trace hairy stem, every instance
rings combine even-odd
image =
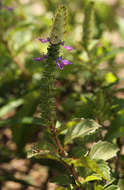
[[[41,84],[41,102],[40,106],[41,110],[41,117],[43,125],[48,126],[54,125],[56,118],[55,101],[55,90],[56,92],[55,85],[55,74],[57,66],[56,65],[56,61],[55,61],[59,55],[59,45],[61,44],[55,44],[57,45],[50,44],[50,46],[48,48],[48,57],[45,63],[44,64],[44,70],[42,75]]]

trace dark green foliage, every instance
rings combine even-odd
[[[123,42],[123,26],[124,22],[123,17],[123,13],[122,0],[114,2],[101,1],[79,0],[74,1],[68,0],[60,0],[69,10],[68,29],[67,33],[63,39],[66,45],[74,47],[74,51],[68,53],[62,49],[61,42],[53,45],[51,41],[46,44],[42,44],[36,40],[38,37],[45,38],[50,37],[51,25],[51,15],[61,2],[57,0],[39,1],[37,0],[22,4],[22,1],[3,0],[3,5],[8,6],[13,6],[15,10],[11,11],[0,8],[0,189],[5,189],[5,182],[11,181],[21,184],[20,189],[26,189],[30,186],[35,189],[46,189],[48,181],[57,184],[56,190],[124,190],[124,152],[124,104],[123,71],[123,55],[124,51]],[[42,186],[34,185],[34,180],[30,172],[38,165],[48,167],[48,177]],[[59,55],[73,63],[66,66],[61,71],[55,62]],[[20,164],[19,160],[26,162],[27,170],[23,171],[17,169],[13,169],[12,163],[15,161]],[[31,58],[38,57],[41,53],[49,56],[40,62],[36,62]],[[35,3],[41,8],[40,13],[35,7]],[[55,25],[54,37],[57,30]],[[83,26],[83,32],[79,31]],[[44,172],[39,170],[40,174]],[[56,42],[55,38],[52,42]],[[10,170],[8,166],[9,162]]]

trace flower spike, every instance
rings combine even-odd
[[[50,35],[50,40],[51,44],[57,44],[61,43],[64,38],[65,28],[66,24],[67,12],[67,8],[63,5],[61,5],[57,10],[54,16],[53,21],[52,29]]]
[[[41,114],[42,124],[45,126],[50,126],[50,127],[55,125],[56,119],[55,100],[54,95],[55,97],[55,80],[56,82],[55,74],[58,66],[61,71],[64,67],[65,66],[71,64],[68,60],[62,58],[59,54],[60,46],[62,46],[67,50],[69,51],[73,49],[72,47],[64,45],[64,37],[66,22],[67,13],[66,8],[65,6],[61,5],[57,10],[54,17],[53,22],[53,23],[50,34],[48,38],[38,38],[40,42],[44,44],[45,43],[49,42],[49,44],[47,48],[47,53],[45,56],[44,54],[38,57],[32,59],[39,62],[44,60],[45,58],[45,64],[42,65],[44,69],[43,69],[41,81],[41,103],[40,101]]]
[[[66,46],[64,40],[63,42],[64,37],[66,21],[67,14],[67,10],[65,6],[63,5],[61,5],[57,10],[54,17],[53,22],[52,31],[51,29],[50,37],[46,38],[38,38],[38,39],[41,43],[45,43],[49,42],[50,43],[50,47],[48,47],[48,52],[51,46],[53,48],[58,47],[60,46],[60,45],[64,47],[66,50],[70,51],[74,49],[70,46]],[[66,65],[71,64],[68,60],[63,60],[61,56],[60,57],[58,53],[58,58],[57,56],[53,59],[56,60],[56,63],[58,67],[62,70]],[[47,55],[43,55],[40,57],[33,58],[33,60],[37,61],[41,61],[49,57],[49,52]]]

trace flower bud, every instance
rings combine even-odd
[[[63,41],[64,37],[66,22],[67,14],[67,10],[65,6],[63,5],[61,5],[57,10],[53,19],[53,23],[52,28],[50,35],[50,40],[51,44],[58,44]]]

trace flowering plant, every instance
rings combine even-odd
[[[57,11],[55,15],[52,30],[49,38],[38,38],[43,43],[50,43],[47,54],[40,57],[32,58],[36,61],[40,61],[45,60],[44,67],[43,75],[41,81],[41,102],[40,106],[41,110],[41,121],[42,125],[46,126],[47,131],[54,145],[50,149],[49,145],[45,150],[44,147],[48,142],[42,142],[43,144],[40,143],[33,147],[30,153],[29,151],[28,157],[36,156],[40,156],[44,155],[49,158],[50,157],[58,161],[65,167],[66,173],[58,178],[53,178],[52,181],[64,187],[64,189],[73,190],[82,190],[86,182],[95,181],[101,181],[103,177],[103,179],[107,181],[111,181],[110,170],[106,161],[116,155],[118,148],[112,144],[105,141],[99,141],[95,144],[89,152],[81,153],[77,155],[71,157],[69,152],[67,148],[71,142],[78,138],[83,138],[88,135],[92,134],[102,126],[98,123],[92,119],[82,118],[77,118],[72,121],[70,127],[67,126],[63,128],[61,126],[57,127],[56,121],[55,94],[55,82],[56,80],[55,75],[56,65],[62,70],[65,66],[71,64],[68,60],[62,59],[62,56],[59,56],[59,50],[60,46],[62,46],[69,51],[73,50],[73,48],[69,46],[66,46],[63,40],[64,30],[65,15],[66,9],[64,6],[60,6]],[[94,15],[94,3],[90,2],[86,10],[85,16],[84,25],[83,46],[89,57],[89,68],[91,65],[92,72],[95,73],[92,63],[91,54],[89,47],[92,37],[92,32],[91,28],[93,20],[92,18]],[[90,169],[88,177],[82,177],[82,174],[79,169],[80,167]],[[97,183],[94,183],[94,189],[99,190],[100,186],[101,190],[109,190],[105,186],[103,187]],[[59,136],[64,133],[65,135],[64,140],[62,145]],[[107,155],[101,155],[102,151],[105,147]],[[111,153],[110,155],[106,147],[111,147],[109,150]],[[65,181],[60,182],[62,178]],[[101,170],[104,168],[104,171]],[[66,132],[63,131],[66,130]]]
[[[49,10],[48,14],[56,8],[56,1],[51,0],[47,1],[30,1],[18,0],[14,1],[16,11],[8,11],[11,4],[12,0],[2,0],[0,6],[0,156],[0,189],[14,188],[19,189],[36,189],[49,190],[51,185],[54,190],[124,190],[123,160],[124,161],[123,151],[124,143],[123,137],[124,135],[124,114],[123,81],[118,71],[122,68],[123,58],[124,47],[114,47],[113,40],[108,37],[119,36],[123,37],[122,26],[122,14],[118,12],[121,6],[121,0],[117,2],[97,1],[88,0],[68,1],[63,0],[64,5],[60,5],[54,15],[50,33],[48,28],[49,20],[48,15],[41,11]],[[67,6],[70,7],[69,23],[70,33],[69,31],[70,46],[66,45],[65,35],[67,23]],[[42,44],[42,48],[47,47],[46,53],[41,49],[39,53],[35,40],[39,35],[39,44]],[[46,33],[46,38],[41,37]],[[122,40],[116,42],[122,44]],[[36,11],[41,7],[40,12]]]

